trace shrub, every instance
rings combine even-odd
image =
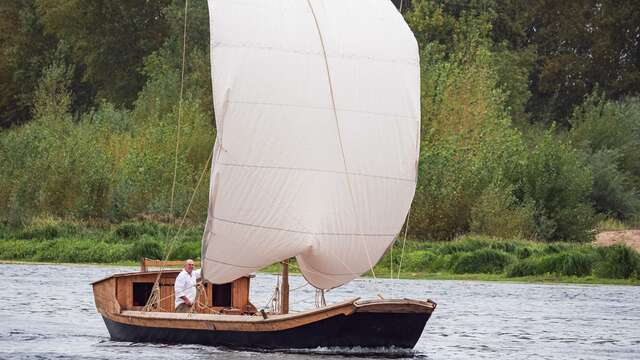
[[[595,261],[593,256],[580,252],[569,252],[564,256],[562,265],[561,274],[568,276],[587,276],[592,274],[593,266]]]
[[[529,258],[521,261],[516,262],[510,265],[506,270],[506,275],[509,277],[518,277],[538,275],[540,274],[540,268],[538,265],[538,259],[533,258]]]
[[[636,154],[640,153],[640,98],[636,97],[615,101],[606,100],[606,95],[595,90],[592,95],[585,99],[584,103],[576,108],[571,119],[572,128],[570,134],[573,141],[583,147],[588,148],[588,152],[594,154],[601,151],[612,150],[618,155],[615,160],[615,165],[619,173],[624,175],[637,189],[640,184],[640,157]]]
[[[149,236],[145,236],[135,242],[131,250],[129,258],[131,260],[138,260],[143,257],[154,259],[164,259],[164,254],[163,247],[158,241],[148,237]]]
[[[608,217],[598,222],[597,228],[598,232],[607,231],[613,231],[628,230],[627,225],[626,225],[618,219]]]
[[[520,259],[524,259],[528,258],[533,255],[534,251],[532,250],[528,247],[518,247],[516,250],[516,256]]]
[[[452,254],[462,252],[469,252],[484,248],[490,247],[490,240],[483,238],[471,237],[465,236],[467,237],[462,237],[450,242],[446,242],[437,248],[437,252],[441,254]]]
[[[532,236],[534,232],[534,225],[533,220],[534,210],[531,205],[521,205],[513,194],[513,187],[508,185],[499,185],[493,184],[484,190],[477,201],[473,206],[471,210],[471,219],[470,230],[475,233],[504,238],[527,238]]]
[[[536,210],[534,217],[537,237],[542,240],[551,241],[555,240],[578,241],[584,242],[592,239],[593,235],[591,231],[595,225],[595,218],[589,200],[592,184],[592,175],[588,165],[584,162],[579,153],[568,144],[555,137],[552,131],[548,131],[539,139],[535,139],[536,145],[528,153],[520,188],[515,190],[523,196],[532,200]]]
[[[596,276],[604,278],[630,278],[632,275],[640,273],[640,255],[633,249],[625,245],[614,245],[612,246],[599,248],[598,251],[602,259],[598,264],[595,270]]]
[[[621,169],[617,163],[620,156],[615,150],[603,149],[592,154],[589,161],[594,177],[594,182],[590,197],[596,210],[602,213],[621,219],[627,219],[637,214],[640,214],[640,195],[631,182],[631,177]]]
[[[148,222],[128,222],[122,223],[116,226],[114,230],[114,235],[119,238],[124,239],[133,239],[138,238],[144,235],[156,236],[161,235],[165,235],[165,233],[159,224],[152,222]]]
[[[200,258],[201,246],[201,241],[183,241],[181,242],[176,242],[171,252],[170,257],[172,259],[182,260],[191,259],[195,259]]]
[[[452,269],[454,273],[498,273],[503,271],[505,267],[514,261],[513,257],[508,254],[501,251],[490,249],[483,249],[469,253],[462,254],[455,264],[454,264]]]
[[[23,229],[17,232],[14,236],[18,239],[53,239],[64,236],[70,236],[78,233],[79,227],[76,223],[55,218],[47,217],[38,217],[40,218],[33,219],[30,224]]]
[[[425,271],[430,267],[436,257],[437,256],[430,251],[424,250],[417,250],[404,255],[403,263],[401,270],[412,271],[420,272]]]

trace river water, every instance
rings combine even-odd
[[[439,306],[429,321],[415,349],[411,351],[392,349],[316,349],[309,351],[275,352],[267,353],[239,351],[192,345],[166,345],[114,342],[110,340],[102,319],[95,310],[90,282],[115,273],[136,270],[131,268],[89,266],[0,264],[0,359],[288,359],[369,358],[398,357],[436,359],[640,359],[640,287],[622,286],[552,285],[455,281],[397,280],[358,279],[345,286],[328,292],[326,298],[328,303],[358,296],[371,298],[380,292],[386,297],[432,298]],[[313,308],[315,301],[315,292],[300,276],[291,276],[291,290],[303,286],[291,293],[292,311]],[[258,307],[266,306],[276,281],[275,275],[258,274],[251,284],[251,300]]]

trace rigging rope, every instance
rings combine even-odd
[[[405,246],[407,237],[407,233],[409,225],[409,222],[411,210],[411,205],[410,207],[407,216],[406,220],[405,227],[403,242],[400,260],[398,270],[397,276],[398,274],[398,279],[400,279],[400,273],[403,261],[404,254],[405,250]]]
[[[187,216],[194,200],[198,189],[207,171],[209,165],[213,156],[213,149],[209,156],[192,194],[191,198],[183,216],[180,222],[178,229],[175,234],[170,243],[164,258],[152,289],[152,293],[147,303],[143,309],[143,311],[149,311],[152,307],[153,301],[160,295],[157,295],[156,292],[159,294],[159,281],[161,276],[164,269],[164,263],[168,260],[171,253],[176,240],[177,240],[181,232]]]
[[[181,76],[181,80],[179,100],[178,117],[177,126],[176,143],[174,165],[174,172],[171,192],[170,213],[171,218],[174,219],[174,206],[175,188],[177,175],[178,157],[181,123],[183,99],[184,80],[186,57],[187,29],[188,0],[185,0],[184,20],[183,41],[182,57]]]

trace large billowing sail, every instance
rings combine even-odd
[[[306,279],[314,286],[326,289],[342,285],[370,269],[381,257],[401,229],[415,191],[420,125],[419,57],[415,38],[402,17],[389,0],[210,0],[212,71],[217,134],[211,177],[210,202],[202,250],[204,278],[214,283],[224,283],[294,255]]]

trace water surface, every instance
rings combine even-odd
[[[287,359],[365,358],[398,357],[433,359],[640,359],[640,286],[549,285],[455,281],[358,279],[325,295],[328,303],[355,297],[372,298],[380,293],[387,297],[432,298],[438,306],[414,350],[380,349],[372,350],[317,349],[306,351],[263,353],[231,350],[197,345],[164,345],[114,342],[110,340],[102,319],[95,309],[90,283],[116,272],[132,271],[136,269],[92,266],[0,264],[0,359],[119,359],[124,358],[147,359]],[[314,308],[316,292],[300,276],[292,276],[290,280],[291,293],[291,309],[295,311]],[[251,300],[260,309],[270,300],[276,280],[275,275],[259,274],[251,283]]]

